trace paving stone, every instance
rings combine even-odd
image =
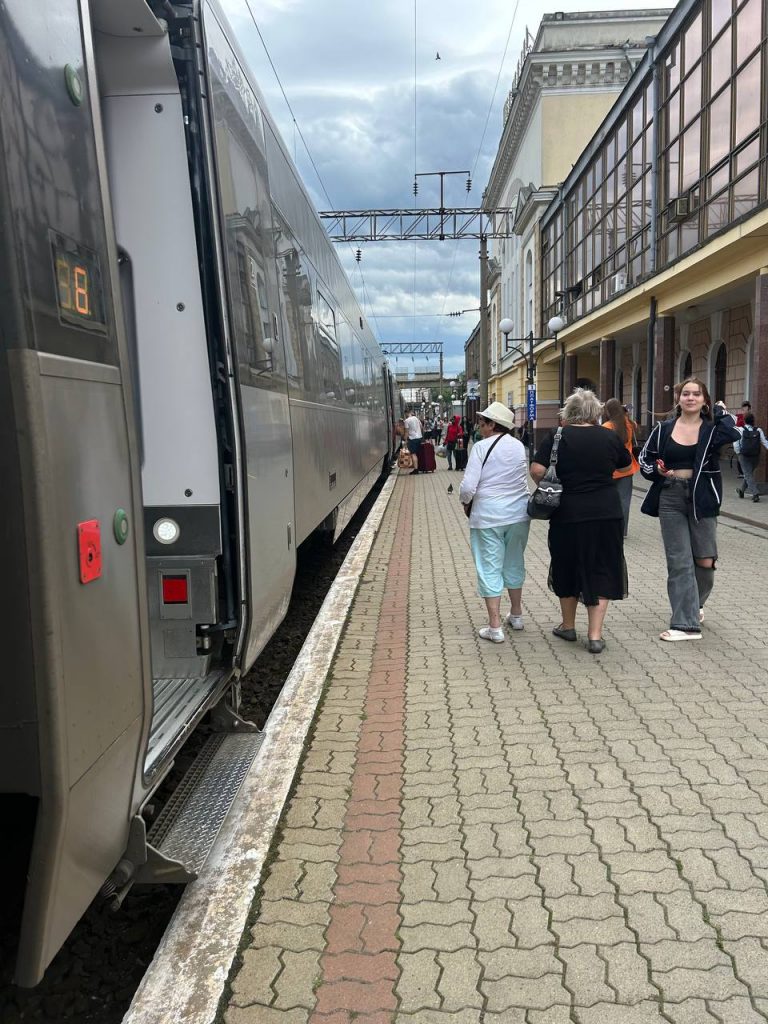
[[[401,891],[404,903],[415,903],[436,899],[437,893],[435,886],[436,873],[431,863],[422,861],[414,864],[402,864],[401,869],[402,874]]]
[[[400,936],[402,948],[405,952],[414,952],[426,949],[431,949],[437,951],[453,951],[474,945],[469,923],[462,922],[453,924],[443,925],[426,923],[412,927],[403,926],[400,930]]]
[[[579,1006],[589,1006],[601,1001],[613,1001],[614,994],[605,981],[606,967],[605,962],[600,958],[596,946],[581,944],[561,951],[560,955],[565,964],[565,985],[572,994],[575,1004]]]
[[[280,958],[282,949],[274,947],[265,947],[260,949],[246,949],[242,956],[242,964],[232,983],[233,1001],[235,1005],[246,1005],[256,1002],[268,1006],[274,1001],[275,991],[273,983],[284,967]]]
[[[285,899],[277,901],[264,900],[261,905],[259,916],[260,923],[267,925],[273,924],[277,922],[302,926],[309,925],[318,925],[325,927],[329,922],[329,916],[328,905],[323,902],[307,902]]]
[[[296,953],[285,951],[282,956],[284,968],[274,983],[275,997],[273,1004],[275,1008],[290,1009],[301,1007],[311,1010],[315,1004],[315,986],[320,977],[319,963],[320,953],[316,951],[312,952]]]
[[[463,922],[472,924],[474,918],[468,901],[456,901],[448,903],[442,902],[423,902],[413,905],[403,905],[400,910],[403,928],[413,928],[422,924],[441,925],[451,925]]]
[[[230,1006],[224,1014],[225,1024],[308,1024],[310,1014],[308,1010],[298,1008],[289,1010],[272,1008],[256,1005],[249,1005],[244,1007]]]
[[[675,968],[669,971],[658,971],[652,968],[652,977],[663,992],[665,1000],[676,1003],[687,998],[701,997],[705,999],[724,1000],[734,996],[748,997],[748,990],[734,975],[730,965],[717,965],[705,969]]]
[[[657,894],[656,900],[663,907],[665,914],[665,919],[681,941],[686,942],[694,942],[702,937],[714,941],[715,931],[711,924],[705,921],[702,908],[687,892],[677,892]]]
[[[410,1013],[440,1006],[440,997],[437,991],[437,987],[440,971],[435,952],[431,949],[424,949],[412,953],[404,952],[398,956],[397,961],[401,973],[396,985],[396,991],[400,1001],[399,1010]]]
[[[465,899],[472,895],[469,884],[470,872],[468,867],[463,860],[456,859],[436,863],[432,866],[435,878],[433,886],[439,900],[444,901],[451,901],[455,899]]]
[[[525,978],[515,974],[500,981],[489,980],[487,976],[480,983],[481,990],[486,997],[488,1010],[492,1012],[505,1010],[516,1007],[524,1009],[546,1009],[556,1004],[570,1005],[570,997],[567,991],[562,987],[560,969],[557,973],[549,973],[533,978]]]
[[[588,1007],[577,1007],[575,1018],[579,1024],[660,1024],[664,1019],[661,1015],[658,1001],[645,1001],[632,1006],[622,1006],[609,1002],[601,1003]]]
[[[438,986],[438,991],[442,1001],[441,1008],[448,1011],[465,1009],[472,1006],[480,1008],[484,1003],[478,988],[482,965],[476,959],[474,947],[450,953],[444,952],[438,953],[437,960],[442,969]]]
[[[664,1011],[667,1018],[675,1024],[721,1024],[725,1020],[731,1019],[714,1016],[703,999],[690,999],[677,1003],[664,1002]]]

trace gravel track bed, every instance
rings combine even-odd
[[[60,1024],[120,1024],[183,891],[182,886],[152,886],[132,889],[119,913],[113,915],[94,903],[49,967],[43,982],[33,990],[19,989],[11,984],[13,951],[9,935],[0,932],[0,1021],[4,1024]],[[242,715],[262,728],[286,679],[327,592],[383,484],[383,477],[362,505],[335,546],[316,536],[309,538],[298,551],[297,572],[291,601],[284,621],[242,683]],[[178,758],[172,777],[180,777],[203,740],[193,735]]]

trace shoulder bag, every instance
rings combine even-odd
[[[500,434],[490,447],[483,460],[481,468],[481,477],[482,473],[482,469],[487,461],[493,449],[505,434]],[[468,502],[463,504],[464,512],[468,519],[471,514],[472,507],[474,498]],[[478,479],[478,485],[479,487],[480,477]]]
[[[552,447],[549,466],[544,476],[528,500],[527,511],[529,517],[533,519],[548,520],[559,507],[563,488],[562,484],[557,476],[556,467],[558,456],[558,449],[562,434],[562,427],[557,428]]]

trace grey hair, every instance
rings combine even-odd
[[[602,404],[592,390],[577,387],[566,400],[564,406],[559,412],[561,423],[565,425],[572,424],[597,423],[602,411]]]

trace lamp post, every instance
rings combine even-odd
[[[527,336],[520,338],[509,338],[510,333],[514,330],[514,322],[508,318],[502,319],[499,324],[499,330],[504,335],[505,345],[505,353],[512,351],[519,353],[526,362],[526,401],[527,419],[531,425],[529,432],[529,461],[532,461],[535,448],[534,429],[536,418],[536,390],[535,385],[536,363],[534,356],[534,347],[535,343],[554,339],[556,346],[558,332],[562,330],[565,325],[564,319],[558,315],[550,319],[547,326],[551,336],[547,338],[535,338],[532,330]],[[514,342],[527,342],[528,347],[527,352]]]

